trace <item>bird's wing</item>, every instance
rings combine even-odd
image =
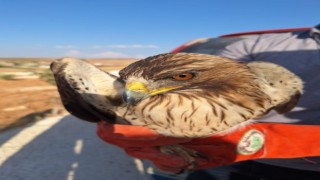
[[[99,69],[93,65],[85,61],[72,58],[64,58],[54,61],[51,65],[51,69],[54,75],[60,96],[63,104],[70,113],[81,119],[92,122],[97,122],[101,120],[105,120],[111,123],[115,123],[121,119],[115,114],[114,109],[119,106],[123,105],[122,95],[123,87],[124,86],[117,76]]]
[[[279,65],[267,62],[254,61],[247,64],[251,71],[257,75],[259,79],[259,82],[262,87],[263,91],[271,97],[272,103],[271,108],[275,110],[279,113],[286,113],[296,106],[297,103],[303,92],[303,81],[296,75],[285,68]]]

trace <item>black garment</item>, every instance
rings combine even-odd
[[[320,180],[320,172],[312,171],[308,171],[298,170],[282,167],[269,165],[260,163],[253,161],[248,161],[244,162],[237,163],[233,165],[220,167],[211,169],[207,172],[206,170],[196,171],[192,173],[188,176],[187,180]]]
[[[310,34],[317,42],[320,46],[320,24],[316,26],[311,29]]]

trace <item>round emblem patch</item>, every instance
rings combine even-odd
[[[238,143],[237,147],[237,151],[239,154],[246,155],[250,155],[255,153],[261,149],[263,147],[265,139],[263,134],[259,131],[255,129],[254,129],[247,131],[242,137]]]

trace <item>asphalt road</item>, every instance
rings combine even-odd
[[[9,130],[0,134],[0,179],[3,180],[142,180],[149,179],[143,173],[143,168],[139,160],[128,157],[121,149],[103,142],[96,136],[96,125],[86,122],[80,121],[70,115],[63,117],[46,119],[33,124]]]

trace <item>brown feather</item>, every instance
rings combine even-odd
[[[169,53],[150,57],[133,63],[120,71],[120,77],[113,76],[98,69],[83,61],[67,59],[55,62],[52,69],[55,75],[61,97],[64,103],[72,105],[70,111],[84,112],[88,117],[82,114],[77,116],[84,119],[101,118],[101,113],[112,114],[116,123],[127,123],[144,126],[152,129],[163,135],[179,137],[203,137],[226,131],[246,121],[266,114],[273,108],[280,113],[288,111],[295,106],[302,92],[302,81],[296,76],[282,67],[270,63],[264,64],[258,63],[245,63],[212,55],[185,53]],[[145,97],[135,104],[125,104],[121,97],[126,83],[140,81],[150,92],[165,87],[179,87],[154,95]],[[183,81],[177,81],[173,77],[181,73],[191,73],[193,78]],[[287,79],[288,85],[281,84],[277,77]],[[269,75],[275,66],[277,70],[278,75]],[[270,69],[263,68],[265,64]],[[298,87],[297,91],[292,90]]]

